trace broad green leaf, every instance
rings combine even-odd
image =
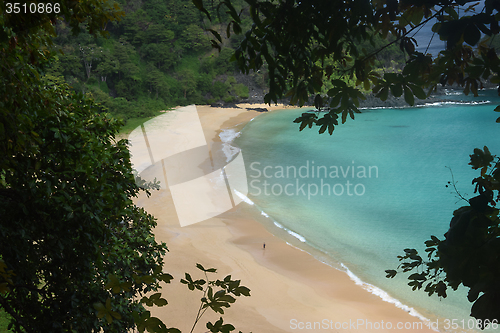
[[[314,99],[314,106],[318,109],[320,109],[323,105],[323,99],[321,95],[320,94],[316,94],[315,98]]]
[[[341,100],[342,96],[340,93],[336,95],[331,99],[329,107],[330,106],[332,108],[337,107],[339,104]]]
[[[239,287],[235,289],[233,293],[237,296],[239,296],[241,294],[245,296],[250,296],[250,289],[244,286],[239,286]]]
[[[377,97],[381,99],[382,101],[386,101],[388,97],[389,89],[387,87],[383,87],[377,95]]]
[[[197,263],[196,266],[199,269],[205,272],[209,272],[214,273],[216,272],[216,269],[215,268],[205,269],[201,264]]]
[[[408,86],[405,86],[404,89],[404,97],[406,102],[411,106],[415,105],[414,104],[414,96],[412,92]]]
[[[481,37],[481,33],[477,27],[476,25],[470,24],[469,24],[464,31],[463,35],[464,41],[468,44],[472,46],[476,45],[479,41]]]
[[[403,91],[402,85],[400,84],[393,84],[395,85],[391,85],[390,89],[393,96],[398,97],[400,97],[402,95]]]
[[[418,25],[422,20],[424,16],[424,12],[423,8],[414,7],[413,15],[411,17],[411,21],[414,25]]]
[[[192,0],[193,4],[195,5],[198,10],[206,14],[209,19],[210,19],[210,16],[208,12],[204,7],[203,5],[203,1],[201,0]]]
[[[175,328],[168,328],[166,331],[166,333],[182,333],[179,329]]]
[[[171,280],[173,280],[173,276],[169,274],[163,274],[159,275],[158,279],[165,282],[166,283],[170,283]]]
[[[427,98],[427,94],[425,92],[420,86],[413,84],[409,84],[409,86],[411,89],[413,93],[418,99],[422,99],[423,100]]]
[[[218,41],[218,42],[222,43],[222,39],[219,33],[216,31],[212,29],[207,29],[207,31],[211,32],[216,38]]]

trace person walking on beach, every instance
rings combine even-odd
[[[265,241],[263,244],[263,248],[265,251],[266,246]]]

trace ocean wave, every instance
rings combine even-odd
[[[281,229],[285,231],[290,235],[294,237],[300,241],[304,243],[308,241],[301,235],[285,227],[279,223],[275,221],[273,221],[275,226],[276,226]]]
[[[226,179],[221,169],[218,169],[219,172],[214,174],[215,173],[212,173],[212,177],[209,178],[209,180],[215,188],[225,188],[227,187],[226,183]]]
[[[409,314],[421,320],[425,323],[430,323],[430,320],[421,314],[413,308],[400,302],[399,300],[392,297],[385,291],[371,284],[367,283],[363,281],[351,271],[350,271],[348,267],[342,263],[339,264],[341,268],[333,266],[329,264],[323,260],[316,258],[318,260],[323,263],[332,267],[340,270],[346,273],[349,277],[355,284],[360,286],[367,291],[379,297],[384,301],[393,304],[397,307],[405,311]],[[307,242],[306,238],[299,234],[285,227],[279,223],[273,220],[274,225],[279,228],[285,231],[299,240],[304,243]],[[288,242],[285,243],[294,246]],[[326,253],[320,250],[319,250],[321,253]],[[303,249],[297,248],[303,251]]]
[[[233,141],[233,140],[241,135],[241,132],[238,132],[234,129],[222,129],[221,133],[219,133],[219,136],[222,142],[225,143],[229,143]]]
[[[235,139],[241,135],[241,132],[237,132],[236,130],[232,129],[223,129],[219,135],[219,137],[222,143],[222,151],[226,157],[226,162],[230,162],[235,155],[237,154],[241,151],[239,148],[232,145],[231,144],[234,140]]]
[[[289,234],[296,238],[300,241],[305,243],[306,241],[306,239],[302,236],[299,234],[292,231],[288,229],[285,229]]]
[[[360,286],[364,289],[373,294],[379,297],[383,300],[389,303],[393,304],[397,307],[407,312],[411,315],[418,318],[423,321],[429,323],[430,321],[429,319],[422,315],[417,311],[413,308],[406,305],[402,303],[398,300],[392,297],[385,291],[371,284],[367,283],[363,281],[357,276],[349,270],[349,268],[342,263],[340,263],[343,271],[349,276],[351,280],[355,282],[355,284]]]
[[[402,106],[386,106],[364,107],[360,107],[359,110],[373,110],[394,109],[416,108],[427,107],[436,107],[454,105],[473,105],[471,106],[488,104],[493,103],[489,100],[473,101],[467,101],[459,100],[453,101],[447,100],[449,101],[443,101],[429,102],[421,104],[417,104],[413,106],[406,105]]]
[[[235,189],[233,189],[233,190],[238,197],[243,201],[248,204],[253,206],[256,204],[245,195]]]
[[[234,190],[235,194],[245,202],[250,205],[254,206],[258,208],[262,216],[272,220],[275,226],[285,231],[290,235],[294,237],[300,241],[304,243],[308,241],[301,235],[285,227],[273,219],[266,213],[263,210],[256,206],[254,202],[245,195],[240,192],[236,190]]]
[[[245,195],[238,191],[234,189],[233,190],[236,195],[246,203],[252,206],[256,206],[254,202]],[[261,214],[261,215],[267,218],[271,219],[269,215],[262,210],[260,208],[259,210]]]
[[[384,301],[388,302],[405,311],[411,315],[418,318],[426,323],[430,323],[430,320],[421,314],[413,308],[402,303],[398,300],[392,297],[385,291],[373,285],[363,281],[351,271],[350,271],[348,267],[342,263],[339,262],[340,268],[331,265],[323,260],[316,258],[318,260],[323,263],[346,273],[353,282],[369,292],[379,297]],[[250,205],[254,206],[259,209],[260,214],[273,221],[273,224],[278,228],[285,231],[289,234],[303,243],[307,243],[306,238],[299,234],[287,228],[272,218],[255,204],[254,202],[245,195],[238,191],[234,190],[237,196],[241,198],[245,202]],[[302,251],[304,250],[295,246],[287,241],[284,241],[289,245],[297,248]],[[327,255],[326,253],[321,250],[319,251]]]
[[[419,105],[418,107],[440,106],[449,105],[479,105],[488,104],[492,102],[488,100],[484,100],[486,101],[444,101],[427,103],[423,105]]]
[[[459,90],[454,90],[444,89],[444,94],[448,96],[453,95],[457,95],[455,96],[462,95],[463,95],[463,91]]]

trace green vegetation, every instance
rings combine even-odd
[[[498,9],[493,1],[486,1],[484,6],[477,4],[462,8],[463,1],[441,2],[425,1],[421,3],[388,1],[357,1],[269,2],[257,0],[244,0],[250,8],[251,28],[247,28],[246,16],[237,9],[241,4],[230,0],[217,1],[220,10],[229,13],[232,20],[226,27],[232,34],[241,35],[234,56],[241,71],[247,74],[267,69],[269,90],[264,99],[268,103],[275,102],[284,97],[290,98],[291,104],[302,105],[312,100],[317,108],[329,111],[321,114],[309,113],[297,119],[301,128],[318,126],[322,134],[326,129],[331,133],[338,124],[340,115],[342,123],[357,113],[360,100],[365,99],[364,92],[371,91],[384,102],[390,94],[396,97],[403,97],[409,105],[414,105],[415,98],[424,99],[435,90],[438,84],[456,84],[463,87],[466,94],[470,92],[476,94],[483,81],[491,79],[493,83],[499,83],[500,61],[489,43],[499,31],[497,17]],[[434,19],[438,22],[432,27],[441,40],[447,41],[447,48],[436,57],[416,51],[416,40],[411,36],[425,24]],[[203,1],[192,0],[209,20],[215,16],[203,7]],[[220,34],[212,31],[214,45],[220,48],[224,44]],[[487,34],[487,38],[481,42],[481,33]]]
[[[190,0],[149,1],[119,0],[118,4],[125,10],[125,16],[119,21],[108,22],[105,27],[108,36],[94,36],[83,29],[76,38],[71,32],[72,26],[63,20],[56,23],[56,35],[53,48],[60,51],[45,70],[46,80],[55,83],[67,82],[73,90],[91,95],[107,111],[117,117],[126,121],[132,118],[149,118],[159,111],[168,109],[178,105],[226,103],[245,101],[249,98],[249,85],[259,91],[259,97],[268,89],[266,81],[267,68],[243,79],[238,68],[231,58],[242,39],[241,35],[233,34],[220,40],[224,47],[218,52],[211,47],[210,36],[202,27],[221,32],[224,28],[222,22],[228,22],[232,19],[226,12],[213,22],[205,20]],[[405,58],[394,44],[377,55],[376,64],[393,72]],[[379,47],[384,40],[380,38],[374,38],[374,43],[362,42],[358,48],[369,52]],[[249,11],[243,11],[240,23],[243,27],[251,26]],[[243,8],[244,1],[239,0],[234,3],[237,9]],[[334,73],[335,77],[346,80],[345,76]]]
[[[425,99],[440,85],[456,85],[462,87],[465,94],[477,94],[484,83],[500,84],[500,60],[495,49],[499,45],[495,40],[500,31],[498,20],[500,9],[497,1],[487,0],[483,2],[463,1],[380,1],[319,1],[282,1],[244,0],[250,8],[252,27],[246,29],[245,17],[235,8],[236,2],[229,0],[219,0],[214,4],[230,14],[232,20],[227,26],[228,33],[241,34],[234,56],[241,71],[250,74],[267,66],[269,90],[265,97],[266,103],[276,102],[285,95],[291,99],[291,104],[303,105],[313,98],[315,107],[326,112],[305,113],[295,120],[301,130],[314,127],[333,135],[336,126],[359,113],[359,101],[365,98],[365,92],[370,91],[383,102],[391,95],[404,98],[408,105],[414,105],[415,98]],[[485,148],[474,150],[470,165],[482,173],[472,181],[479,196],[466,200],[468,205],[456,211],[443,241],[433,235],[426,243],[427,262],[413,249],[405,249],[400,268],[404,272],[415,271],[408,277],[410,287],[414,290],[423,288],[430,295],[445,297],[448,287],[455,291],[460,284],[469,288],[468,300],[472,303],[471,314],[483,328],[493,321],[500,321],[500,284],[498,279],[500,263],[500,224],[499,211],[495,206],[500,199],[500,161]],[[416,51],[416,40],[411,36],[423,26],[435,19],[432,29],[441,40],[446,42],[446,49],[434,56]],[[388,62],[387,51],[396,46],[404,53],[405,62],[395,66]],[[201,0],[192,1],[209,20],[213,17]],[[215,46],[219,48],[222,41],[219,33],[213,32]],[[387,277],[395,277],[397,270],[387,270]]]
[[[233,88],[236,95],[241,98],[248,98],[249,96],[249,88],[242,84],[235,84]]]
[[[0,308],[0,333],[9,332],[8,327],[8,325],[10,321],[10,317],[6,314],[4,310]]]
[[[231,102],[249,96],[248,86],[239,80],[238,69],[248,74],[254,84],[268,91],[265,100],[269,103],[288,96],[293,104],[303,105],[313,96],[316,107],[328,111],[322,114],[308,113],[296,120],[301,129],[316,126],[332,134],[339,121],[353,118],[364,92],[372,90],[383,101],[391,94],[405,99],[411,106],[415,97],[423,98],[440,84],[460,84],[466,93],[476,93],[484,80],[499,83],[500,61],[486,41],[480,43],[481,31],[490,37],[499,33],[496,2],[487,0],[480,15],[457,9],[457,2],[422,1],[418,7],[411,2],[379,1],[296,1],[224,0],[218,17],[213,6],[206,10],[201,0],[189,0],[60,1],[60,12],[19,15],[7,12],[4,2],[0,16],[1,97],[0,110],[0,230],[0,307],[9,314],[14,332],[122,332],[135,328],[142,332],[179,332],[152,316],[145,306],[165,306],[167,302],[159,291],[160,282],[168,283],[174,278],[163,270],[163,256],[168,248],[154,239],[155,218],[133,204],[133,197],[156,188],[155,184],[136,185],[125,140],[115,138],[125,119],[131,128],[168,107],[193,103]],[[462,284],[470,288],[473,316],[484,321],[499,319],[498,253],[499,221],[498,217],[499,165],[486,148],[471,155],[471,165],[482,172],[475,180],[480,196],[468,200],[469,206],[456,212],[457,219],[444,240],[433,237],[427,244],[430,255],[427,263],[413,250],[404,251],[402,270],[424,269],[409,276],[411,287],[444,297],[447,289]],[[207,275],[216,271],[197,265],[206,278],[193,280],[187,272],[181,282],[204,293],[195,326],[207,308],[221,314],[239,296],[248,296],[250,290],[228,276],[221,280],[210,280]],[[447,44],[447,49],[436,58],[416,52],[411,33],[430,17],[440,20],[433,28]],[[227,332],[235,329],[221,319],[207,325],[211,332]],[[402,66],[387,61],[396,44],[407,62]],[[201,27],[203,22],[216,39],[212,42]],[[220,53],[210,49],[210,44],[221,48]],[[245,2],[252,9],[239,11]],[[234,32],[224,39],[222,31]],[[107,32],[107,39],[97,32]]]
[[[230,62],[232,38],[224,40],[227,46],[220,54],[211,48],[209,35],[202,29],[204,19],[189,0],[146,1],[120,0],[116,2],[125,10],[126,15],[119,21],[108,22],[105,27],[107,38],[83,31],[76,37],[71,34],[71,27],[66,21],[58,21],[56,25],[57,35],[54,39],[54,48],[62,51],[54,57],[45,72],[48,80],[55,82],[67,82],[74,91],[91,94],[93,98],[112,114],[122,119],[151,117],[156,112],[180,105],[215,103],[221,101],[237,101],[249,98],[243,87],[236,81],[221,87],[221,82],[227,76],[233,76],[238,73],[234,62]],[[217,28],[217,22],[212,27]]]
[[[119,112],[126,116],[154,116],[152,107],[161,105],[161,100],[140,96],[142,61],[129,42],[117,43],[96,36],[109,22],[124,17],[120,7],[112,1],[81,0],[77,1],[61,1],[58,12],[21,15],[7,11],[3,2],[0,17],[0,96],[0,187],[0,323],[8,322],[12,332],[127,332],[131,330],[170,333],[181,332],[175,328],[169,328],[145,307],[168,305],[160,290],[160,283],[170,283],[173,277],[163,270],[163,257],[167,251],[166,244],[155,240],[153,229],[156,224],[155,218],[132,202],[144,190],[147,195],[159,185],[144,182],[133,174],[127,141],[115,138],[123,122],[105,112],[109,105],[119,104]],[[207,278],[187,282],[188,289],[201,288],[204,295],[195,326],[208,308],[220,314],[241,296],[249,296],[249,289],[227,276],[222,280],[209,280],[206,273],[216,273],[215,269],[197,265]],[[64,17],[65,23],[56,27],[62,37],[74,33],[79,44],[64,44],[66,48],[78,48],[76,53],[67,52],[63,56],[52,53],[56,22]],[[105,98],[107,90],[121,89],[130,94],[138,93],[137,98],[129,100],[123,97],[101,101],[103,105],[97,104],[93,98]],[[227,332],[235,329],[221,320],[206,325],[213,332]],[[63,76],[73,70],[80,73],[72,78],[75,90],[70,89]],[[94,69],[103,77],[113,77],[115,69],[120,81],[95,80]],[[131,39],[143,30],[124,29]],[[118,64],[108,55],[114,53]]]
[[[127,119],[125,125],[123,125],[120,129],[120,134],[127,135],[129,134],[135,129],[144,123],[162,113],[157,113],[159,114],[154,114],[153,116],[144,118],[133,118]]]
[[[500,198],[500,158],[491,154],[488,147],[481,149],[474,149],[469,165],[476,170],[480,170],[480,175],[472,181],[478,195],[469,199],[464,198],[457,190],[453,182],[448,183],[467,204],[453,212],[453,217],[450,223],[450,227],[443,240],[433,236],[425,242],[426,260],[414,249],[404,249],[404,255],[398,257],[401,263],[398,269],[403,272],[414,272],[408,277],[410,286],[414,290],[423,289],[431,296],[435,294],[441,297],[446,297],[448,288],[456,291],[461,284],[469,289],[467,299],[473,303],[470,315],[477,319],[477,328],[488,329],[495,327],[500,317],[500,309],[498,305],[500,267],[499,263],[500,243],[500,226],[499,209],[495,207]],[[386,270],[387,277],[392,278],[399,272],[395,270]]]

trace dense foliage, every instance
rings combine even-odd
[[[291,104],[303,105],[313,96],[315,106],[328,112],[321,114],[307,113],[297,120],[301,129],[317,125],[323,133],[326,129],[332,133],[340,115],[344,123],[348,116],[354,118],[364,91],[372,91],[382,100],[387,100],[389,93],[397,97],[403,96],[408,105],[414,105],[415,98],[424,99],[440,84],[457,84],[463,87],[465,93],[476,93],[486,79],[498,84],[499,60],[489,41],[499,32],[497,17],[499,4],[493,0],[485,1],[481,6],[475,1],[378,1],[277,1],[245,0],[253,23],[235,50],[235,58],[240,69],[245,73],[258,70],[265,65],[269,71],[269,91],[264,98],[269,104],[285,96],[291,98]],[[413,34],[428,22],[435,22],[432,29],[441,40],[446,41],[446,49],[435,55],[418,52]],[[405,54],[406,62],[400,71],[381,71],[377,59],[391,45],[397,45]],[[235,33],[242,31],[242,14],[236,10],[231,0],[218,1],[219,8],[228,8],[232,19],[227,28]],[[380,37],[387,40],[384,46],[377,48],[364,48],[360,45],[375,44]],[[202,0],[193,0],[202,11],[204,7]],[[216,43],[221,40],[220,35],[214,33]],[[483,33],[489,38],[480,39]]]
[[[435,236],[425,242],[426,247],[427,259],[422,258],[416,249],[405,249],[405,255],[397,257],[402,262],[399,268],[402,272],[415,272],[408,277],[410,286],[415,290],[423,288],[430,296],[435,294],[441,297],[446,297],[448,288],[456,290],[461,284],[469,288],[468,300],[474,303],[471,309],[471,316],[476,317],[478,328],[486,329],[495,327],[500,318],[500,286],[499,282],[500,270],[500,226],[499,209],[494,207],[500,199],[500,159],[490,153],[486,146],[482,149],[475,149],[470,162],[473,169],[480,169],[480,176],[474,179],[472,183],[475,187],[475,191],[478,195],[470,199],[462,198],[468,204],[454,211],[449,230],[442,240]],[[398,272],[394,270],[386,270],[387,277],[393,278]],[[455,187],[455,183],[449,182],[451,186]]]
[[[316,108],[325,112],[307,112],[295,120],[301,130],[318,126],[320,134],[328,131],[331,135],[337,125],[357,113],[360,100],[365,98],[364,92],[371,91],[384,102],[391,94],[396,97],[403,97],[407,104],[413,105],[416,98],[425,99],[440,85],[455,85],[463,88],[464,93],[476,95],[485,83],[498,84],[500,80],[500,60],[495,49],[494,38],[499,34],[500,1],[488,0],[480,2],[465,0],[448,1],[378,0],[349,1],[245,0],[253,22],[251,28],[244,32],[240,15],[231,0],[219,0],[218,7],[228,9],[232,19],[227,32],[242,33],[243,37],[233,54],[239,67],[245,73],[258,70],[265,65],[269,71],[269,91],[265,97],[267,103],[275,102],[284,96],[290,97],[292,104],[304,105],[313,95]],[[415,249],[407,249],[401,258],[403,271],[418,270],[409,277],[409,285],[415,290],[424,287],[429,294],[445,297],[447,288],[455,289],[462,284],[470,289],[468,300],[474,303],[470,314],[479,320],[483,329],[487,321],[500,320],[499,242],[499,210],[494,208],[499,199],[499,165],[485,147],[484,151],[477,148],[471,158],[472,168],[481,169],[481,176],[473,180],[480,196],[467,200],[469,205],[456,211],[445,239],[441,240],[434,236],[427,243],[430,262],[424,262]],[[416,41],[412,35],[428,22],[432,22],[432,32],[447,44],[445,49],[433,55],[416,51]],[[397,45],[405,54],[406,61],[401,68],[391,71],[380,71],[376,60],[389,46]],[[192,0],[209,19],[213,16],[205,7],[209,2]],[[370,50],[359,46],[369,43],[375,46],[380,37],[385,40],[385,44]],[[221,36],[214,32],[214,45],[222,41]],[[396,270],[388,270],[388,278],[397,274]]]
[[[162,258],[167,246],[155,242],[152,230],[155,224],[153,217],[134,205],[132,199],[139,191],[132,173],[126,141],[115,142],[114,137],[120,126],[119,122],[100,112],[99,107],[86,96],[71,91],[63,84],[56,84],[43,80],[40,73],[51,61],[51,36],[57,14],[47,14],[26,18],[21,15],[7,14],[3,11],[1,17],[0,54],[2,58],[0,149],[2,158],[0,162],[0,306],[11,316],[14,332],[97,331],[101,328],[105,331],[125,330],[134,326],[132,313],[145,310],[134,297],[158,288],[160,279],[169,280],[169,275],[161,275]],[[118,19],[121,13],[113,7],[98,6],[91,12],[73,3],[63,3],[61,14],[77,31],[80,20],[86,20],[88,29],[97,29],[110,19]],[[111,276],[126,284],[117,293],[111,293],[107,285]],[[103,316],[96,316],[95,307],[106,303]],[[133,280],[150,275],[150,281]]]
[[[83,30],[76,38],[71,32],[71,26],[65,21],[59,21],[56,26],[57,36],[54,40],[55,48],[62,51],[55,56],[53,63],[46,71],[48,79],[54,82],[67,82],[76,92],[91,93],[93,97],[113,114],[124,119],[151,116],[154,112],[179,105],[242,101],[249,97],[249,87],[264,89],[262,74],[257,74],[252,78],[243,77],[236,68],[235,63],[229,61],[232,54],[232,47],[237,39],[231,38],[224,40],[225,50],[219,53],[211,49],[209,36],[203,29],[203,18],[189,0],[144,1],[130,0],[120,0],[116,2],[124,9],[126,15],[122,20],[108,23],[105,27],[106,37],[100,36],[96,37]],[[221,25],[216,22],[207,26],[217,30]]]
[[[0,96],[0,280],[0,309],[9,315],[11,329],[15,332],[124,332],[134,329],[151,332],[180,332],[174,328],[169,328],[147,310],[144,306],[165,306],[167,302],[158,291],[161,282],[169,283],[174,277],[163,271],[163,256],[167,250],[166,244],[155,241],[153,229],[156,224],[154,217],[135,205],[132,200],[139,192],[156,188],[154,183],[139,187],[133,174],[126,140],[116,140],[116,134],[123,123],[109,115],[90,96],[71,90],[62,79],[48,75],[59,62],[52,51],[57,21],[63,19],[76,35],[85,26],[84,38],[103,31],[110,20],[119,20],[124,14],[117,3],[92,0],[81,1],[60,1],[60,12],[21,15],[7,12],[3,2],[0,17]],[[236,300],[231,296],[249,295],[249,289],[227,276],[223,281],[206,281],[209,300],[203,303],[203,307],[218,312]],[[92,47],[80,46],[86,57],[85,68],[91,75],[94,57]],[[233,325],[223,324],[222,318],[214,324],[208,323],[212,332],[234,330]]]

